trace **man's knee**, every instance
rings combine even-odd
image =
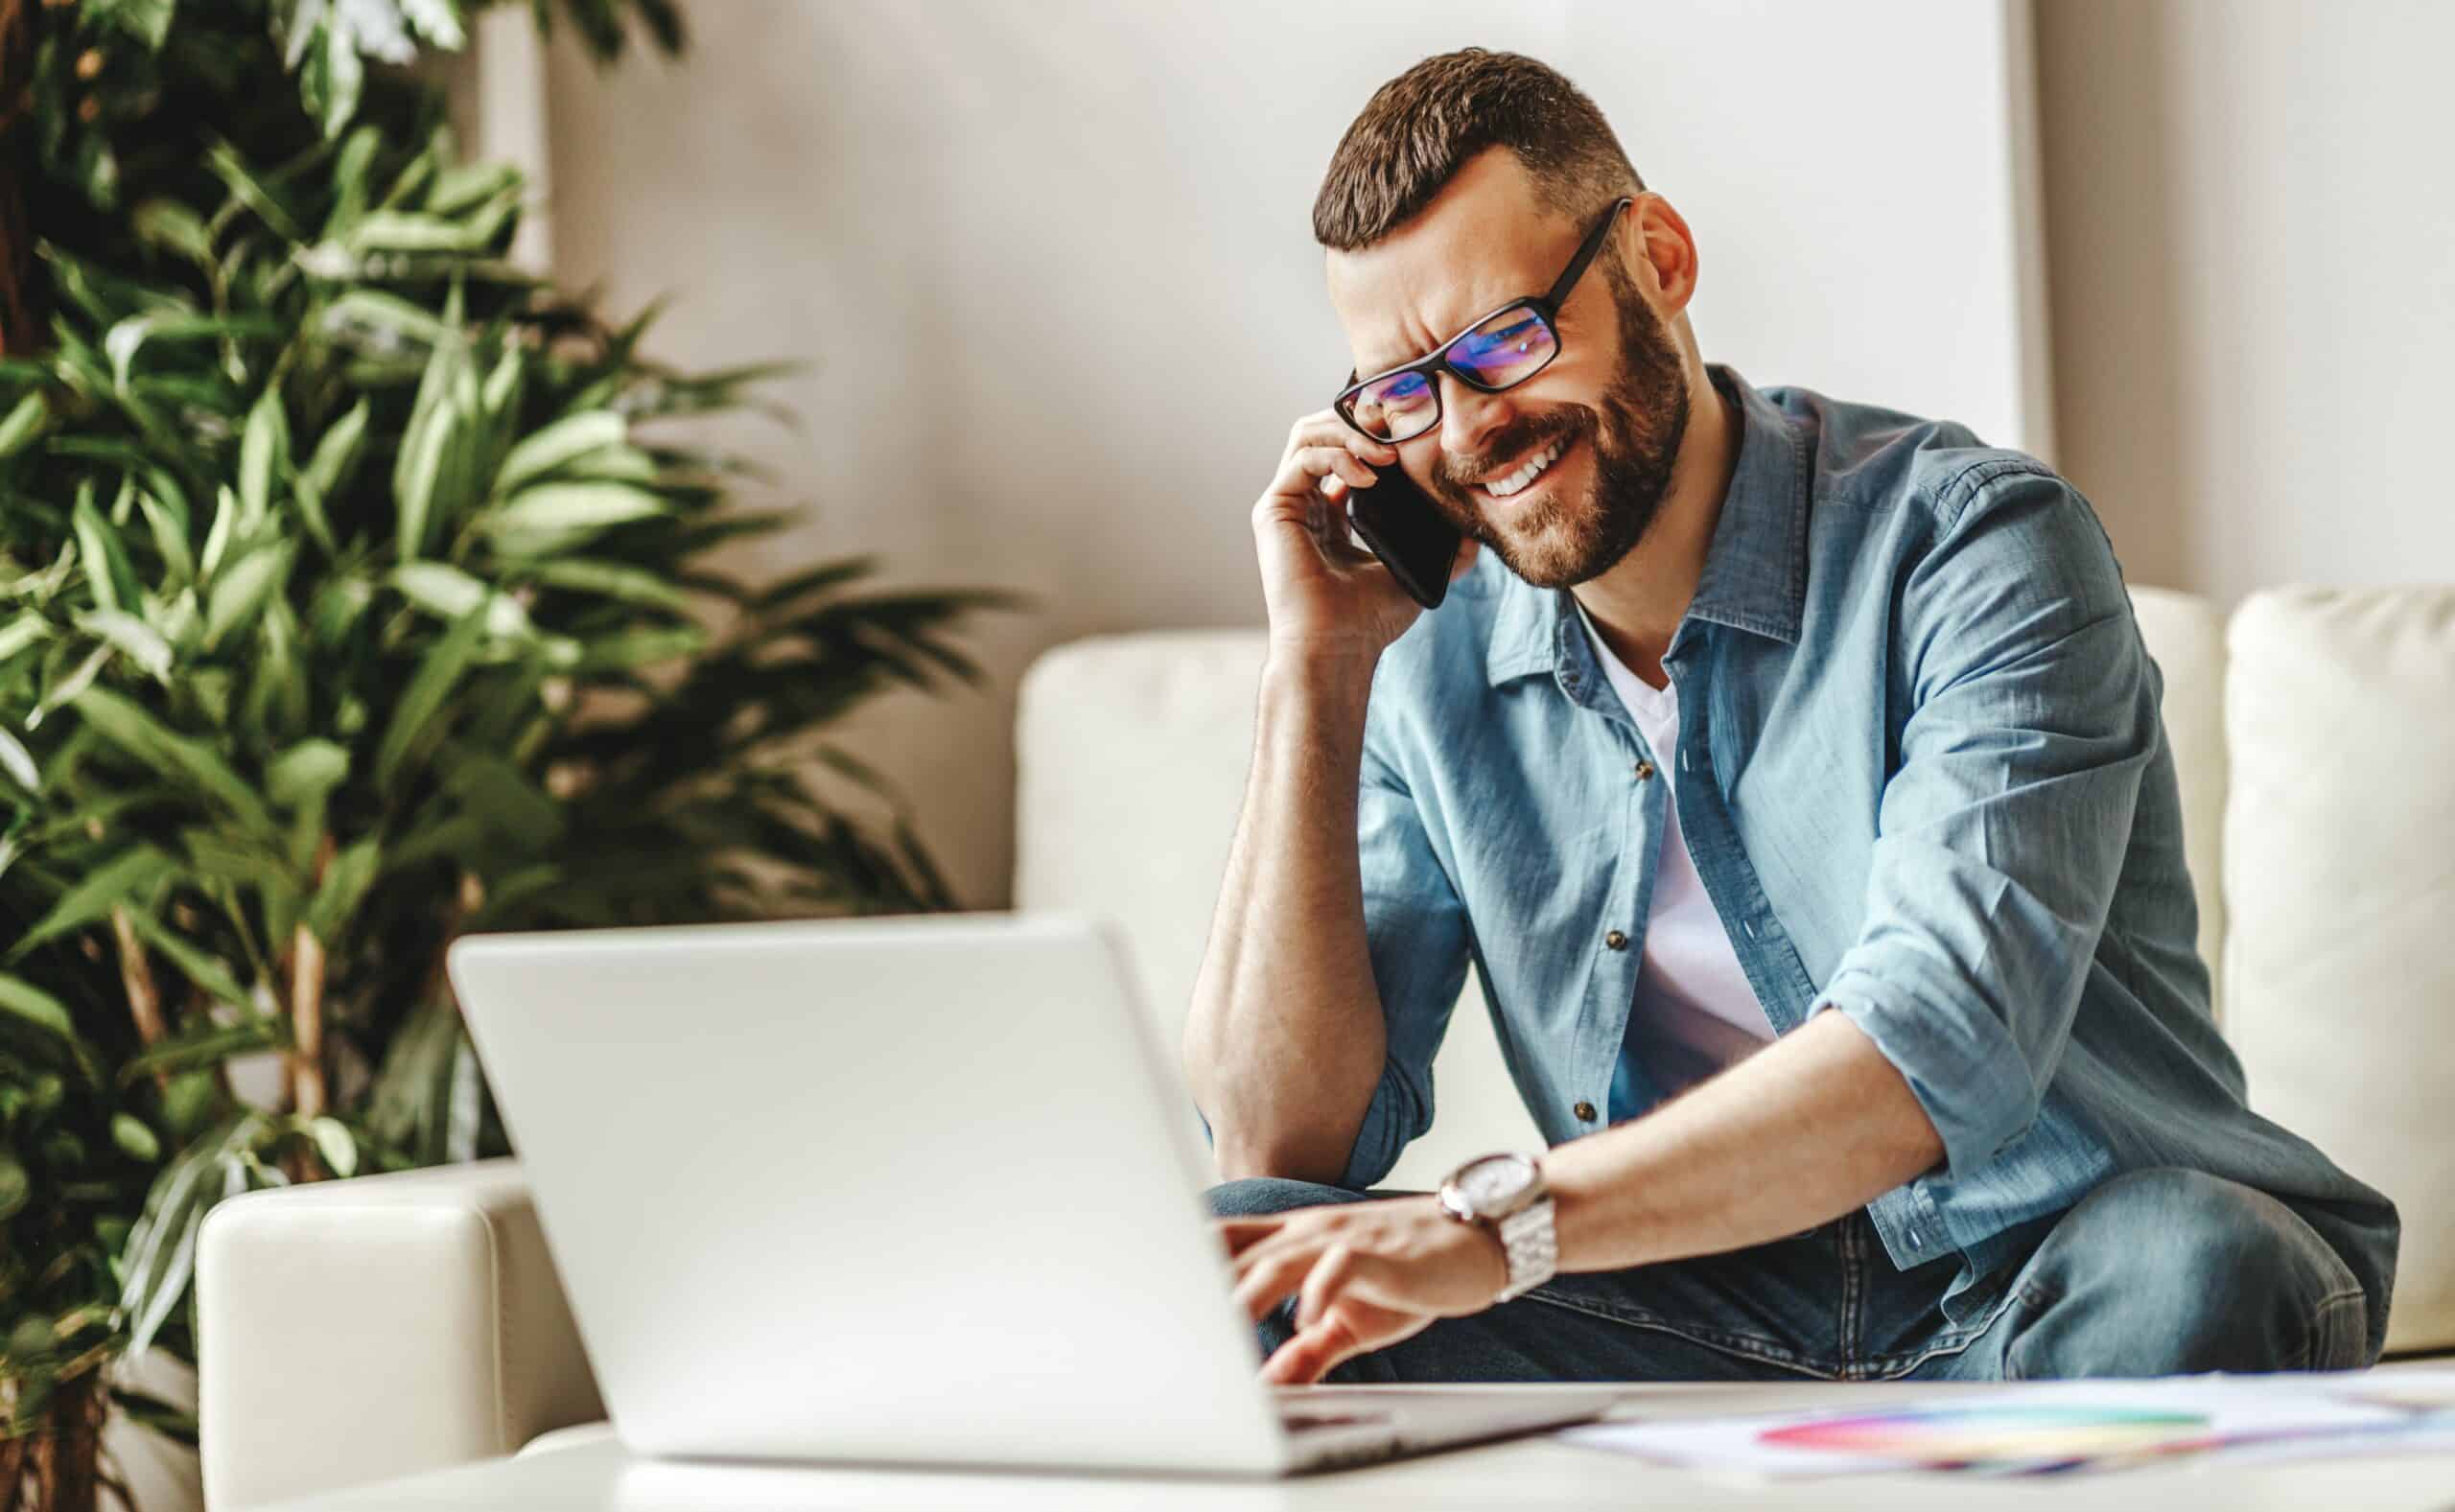
[[[2013,1351],[2022,1375],[2133,1375],[2333,1367],[2356,1362],[2348,1355],[2365,1349],[2366,1307],[2350,1271],[2313,1230],[2277,1198],[2219,1176],[2180,1168],[2125,1173],[2088,1195],[2055,1226],[2022,1277],[2023,1300],[2039,1315]]]
[[[1298,1208],[1359,1200],[1362,1194],[1341,1187],[1289,1178],[1264,1176],[1234,1179],[1209,1188],[1205,1194],[1212,1215],[1221,1218],[1272,1216]]]

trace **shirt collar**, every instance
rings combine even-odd
[[[1806,433],[1731,367],[1716,363],[1706,369],[1718,389],[1736,401],[1742,426],[1738,458],[1686,618],[1710,621],[1795,644],[1799,638],[1805,593],[1810,477]],[[1569,633],[1578,627],[1575,600],[1567,590],[1535,589],[1503,568],[1486,667],[1490,683],[1562,668]]]

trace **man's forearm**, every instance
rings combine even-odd
[[[1274,659],[1261,679],[1252,766],[1187,1025],[1183,1053],[1194,1098],[1211,1126],[1219,1168],[1228,1178],[1270,1174],[1333,1182],[1339,1177],[1383,1066],[1386,1037],[1367,947],[1358,857],[1357,801],[1364,717],[1372,665],[1344,661],[1283,662]]]
[[[1944,1154],[1942,1140],[1902,1076],[1863,1032],[1838,1012],[1828,1012],[1648,1115],[1554,1149],[1541,1159],[1547,1183],[1555,1194],[1561,1270],[1608,1270],[1749,1246],[1790,1236],[1839,1216],[1931,1168]]]

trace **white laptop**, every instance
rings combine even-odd
[[[1359,1462],[1592,1418],[1614,1400],[1611,1390],[1549,1387],[1265,1387],[1252,1328],[1231,1302],[1231,1268],[1200,1195],[1213,1170],[1111,931],[1079,916],[978,914],[472,936],[451,946],[447,966],[499,1100],[617,1431],[645,1455],[1273,1475]]]

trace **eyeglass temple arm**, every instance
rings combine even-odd
[[[1543,303],[1547,314],[1555,313],[1604,244],[1622,211],[1633,203],[1633,197],[1621,197],[1591,232],[1568,267],[1544,297]]]

